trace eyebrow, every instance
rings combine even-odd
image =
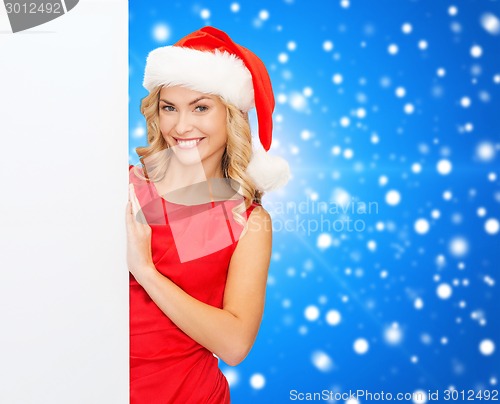
[[[198,102],[204,99],[212,100],[213,99],[207,96],[200,96],[202,97],[197,98],[189,103],[190,106],[197,103]],[[162,101],[167,104],[171,105],[175,105],[175,104],[171,102],[164,99],[160,99],[160,101]]]

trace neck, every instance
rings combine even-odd
[[[170,162],[164,178],[161,182],[162,183],[161,187],[166,192],[172,191],[209,180],[213,178],[223,178],[223,172],[220,164],[214,165],[206,163],[197,163],[189,165],[182,164],[176,158],[172,158]]]

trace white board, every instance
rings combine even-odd
[[[0,403],[103,404],[128,402],[128,276],[125,253],[125,206],[127,199],[128,165],[128,1],[81,0],[70,12],[50,22],[16,34],[11,33],[4,3],[0,2],[0,315],[0,344],[2,355],[0,362]]]

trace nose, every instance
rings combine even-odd
[[[179,135],[183,135],[190,132],[193,128],[193,124],[191,118],[188,113],[182,112],[177,115],[177,121],[175,125],[175,132]]]

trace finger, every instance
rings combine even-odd
[[[135,216],[137,215],[138,209],[133,197],[133,185],[131,184],[129,184],[129,193],[128,191],[129,197],[129,202],[130,206],[131,214]]]
[[[128,201],[126,205],[125,213],[125,217],[126,223],[128,226],[130,222],[133,217],[132,205],[130,201]]]
[[[132,202],[135,212],[137,218],[138,216],[139,221],[145,222],[145,220],[141,205],[135,193],[135,190],[132,186],[132,195],[131,193]]]
[[[133,213],[136,218],[137,221],[143,224],[147,224],[147,221],[142,210],[142,208],[134,190],[133,184],[130,184],[130,192],[129,192],[132,205],[133,209]]]
[[[141,209],[141,207],[135,192],[133,184],[130,184],[129,187],[129,197],[132,204],[133,209],[133,213],[136,215]]]

